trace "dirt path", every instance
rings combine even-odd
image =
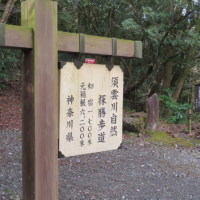
[[[151,143],[136,137],[124,135],[122,150],[112,151],[59,159],[59,200],[81,200],[102,199],[104,200],[127,199],[131,200],[136,199],[142,200],[147,199],[166,199],[181,200],[192,199],[196,200],[200,199],[200,149],[196,147],[184,148],[167,147],[160,145]],[[19,200],[21,197],[22,186],[21,143],[21,131],[2,131],[0,133],[0,199],[13,199]]]

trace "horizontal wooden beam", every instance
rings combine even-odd
[[[79,53],[79,34],[74,33],[62,32],[58,31],[58,51],[61,52],[78,53]]]
[[[24,49],[29,49],[33,48],[33,47],[32,28],[23,27],[19,26],[8,25],[6,24],[0,23],[0,46],[1,48],[5,48]]]
[[[142,41],[138,41],[124,40],[120,39],[103,37],[87,35],[81,34],[62,32],[58,31],[58,52],[63,53],[61,52],[72,53],[77,53],[93,55],[113,56],[117,57],[132,58],[142,58]]]
[[[128,58],[142,58],[142,41],[138,41],[124,40],[120,39],[103,37],[72,33],[58,31],[58,52],[60,53],[64,52],[69,53],[77,53],[93,55],[121,57]],[[0,23],[0,48],[29,49],[33,48],[33,33],[32,28],[18,26],[14,26]]]
[[[142,53],[142,41],[135,41],[135,57],[140,58],[142,58],[143,54]]]
[[[127,40],[117,39],[117,48],[116,53],[117,51],[116,56],[119,57],[135,57],[135,42],[130,40]]]
[[[88,35],[80,34],[80,53],[85,54],[92,54],[99,55],[112,56],[112,38],[101,37]]]

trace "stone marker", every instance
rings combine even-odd
[[[119,66],[115,66],[111,69],[107,69],[106,65],[88,64],[83,64],[83,66],[77,68],[73,63],[67,62],[59,71],[59,81],[60,89],[59,87],[60,96],[59,143],[59,157],[66,157],[71,156],[91,153],[117,149],[121,147],[122,139],[122,129],[123,83],[123,71]]]
[[[159,119],[159,104],[158,97],[156,93],[155,93],[149,98],[148,103],[149,108],[148,111],[148,115],[145,127],[146,127],[147,130],[154,131],[156,130],[158,121]]]

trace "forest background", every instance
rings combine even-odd
[[[131,40],[138,40],[143,42],[143,59],[134,59],[112,58],[112,64],[125,66],[124,79],[124,108],[132,112],[144,110],[146,98],[151,96],[154,92],[158,93],[160,101],[160,111],[162,119],[175,123],[183,123],[187,120],[186,111],[188,107],[194,107],[195,98],[194,94],[195,85],[200,83],[199,73],[200,45],[200,2],[197,0],[133,0],[58,0],[58,30],[66,32],[78,33]],[[22,64],[21,63],[22,52],[18,50],[14,50],[0,49],[0,91],[4,91],[8,85],[9,80],[20,74]],[[0,23],[4,23],[14,25],[21,25],[20,0],[0,0]],[[59,54],[59,60],[69,61],[73,61],[73,55],[67,54]],[[105,64],[105,58],[98,56],[87,56],[87,58],[95,58],[97,64]],[[200,115],[196,114],[192,117],[198,121]],[[84,62],[85,56],[79,58]]]

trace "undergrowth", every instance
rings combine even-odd
[[[179,138],[173,138],[166,133],[164,132],[159,131],[157,132],[153,132],[147,131],[146,135],[152,136],[146,140],[149,140],[147,141],[154,142],[160,142],[165,146],[169,146],[171,147],[177,145],[181,146],[190,147],[195,146],[195,144],[200,144],[200,141],[196,140],[192,138],[185,140],[187,139]]]

